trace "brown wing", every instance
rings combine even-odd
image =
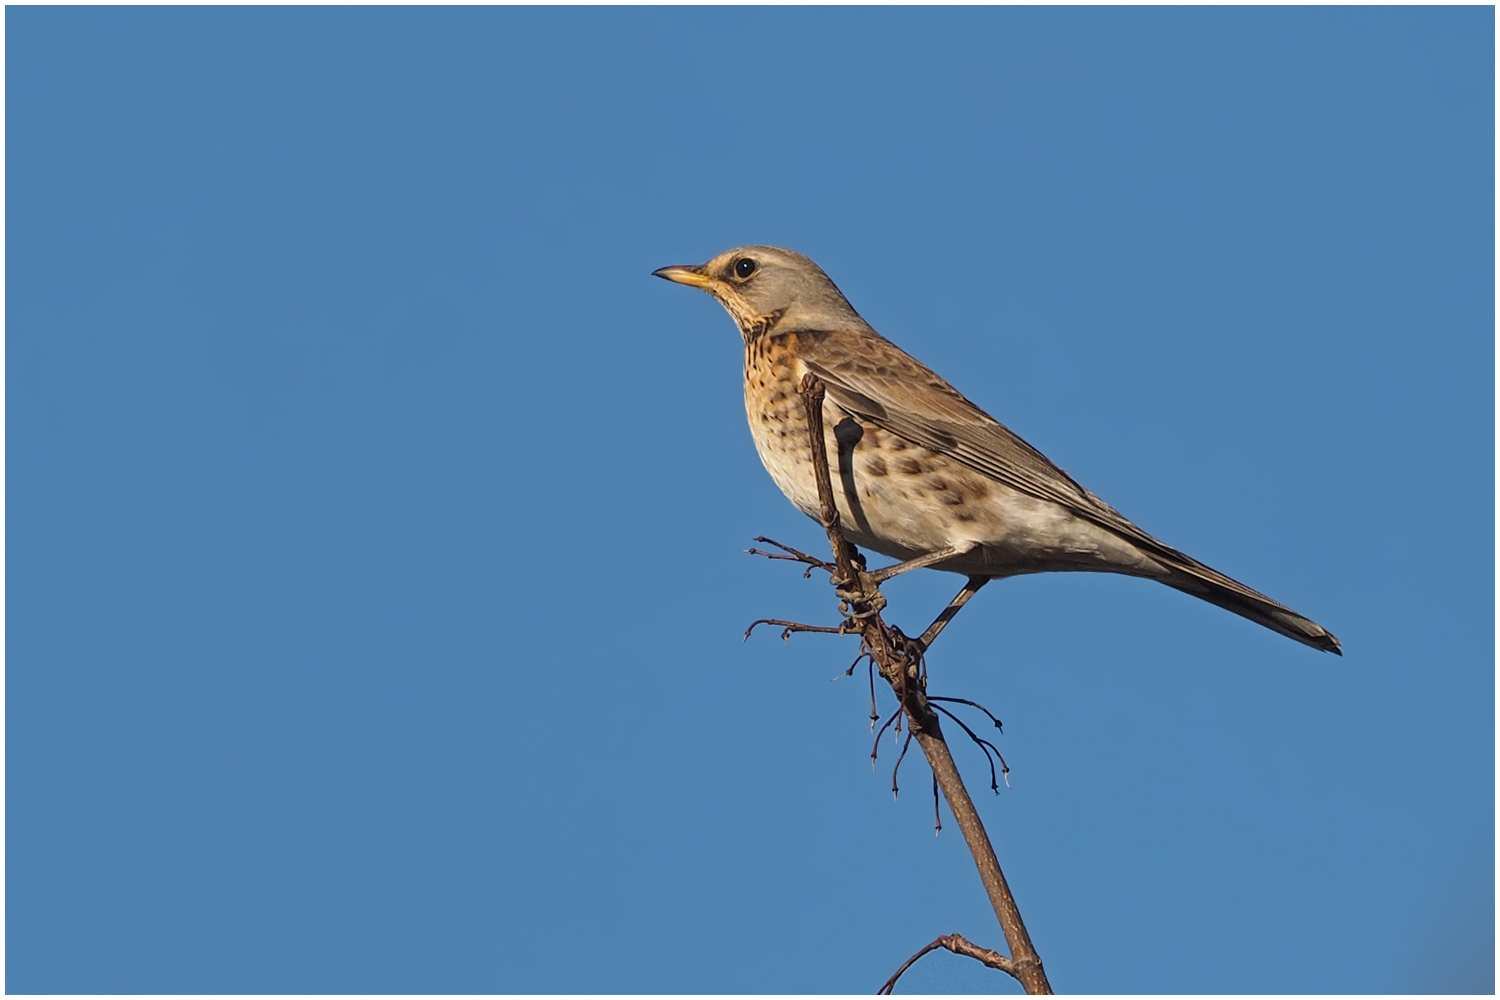
[[[843,408],[915,444],[950,457],[1022,493],[1063,506],[1072,513],[1151,548],[1160,547],[1175,555],[1181,555],[1148,535],[1078,483],[1012,431],[979,408],[932,371],[885,339],[874,340],[867,331],[856,335],[839,331],[827,334],[819,354],[840,360],[825,364],[803,359],[809,369],[825,383],[829,398]]]
[[[1337,641],[1322,628],[1280,604],[1150,536],[1082,486],[1017,435],[995,420],[921,363],[871,331],[823,331],[819,354],[829,363],[804,362],[826,385],[828,397],[843,409],[917,445],[952,458],[1024,494],[1053,503],[1136,544],[1149,555],[1185,576],[1164,582],[1249,616],[1250,610],[1230,604],[1260,606],[1256,619],[1303,642],[1337,651]],[[1288,623],[1281,613],[1296,620]]]

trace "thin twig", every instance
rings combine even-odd
[[[757,536],[754,540],[780,549],[788,555],[780,555],[764,552],[753,548],[746,550],[748,553],[761,555],[771,559],[787,559],[808,564],[811,567],[820,568],[830,572],[836,568],[833,564],[764,536]],[[804,578],[811,574],[804,574]]]
[[[993,760],[989,757],[991,750],[1001,763],[1002,772],[1006,777],[1006,784],[1008,788],[1008,768],[998,748],[988,741],[978,736],[960,719],[953,713],[939,705],[931,706],[951,718],[960,725],[973,741],[985,751],[986,759],[989,764],[992,776],[992,789],[997,795],[999,791]]]
[[[955,697],[946,697],[929,695],[927,700],[932,701],[952,702],[966,704],[979,710],[989,717],[993,722],[996,728],[1003,732],[1003,726],[1001,721],[982,705],[974,701],[967,699]]]
[[[833,678],[835,680],[851,677],[855,669],[861,661],[866,658],[867,654],[862,651],[845,671]]]
[[[760,625],[785,626],[781,636],[784,642],[794,633],[804,632],[843,635],[847,634],[847,630],[841,627],[814,626],[790,621],[775,619],[760,619],[750,624],[744,635],[744,640],[748,640],[754,629]]]
[[[897,710],[886,721],[880,728],[874,739],[871,756],[872,762],[872,772],[875,768],[878,754],[878,747],[885,730],[895,721],[901,716],[903,709],[898,706]]]
[[[876,995],[890,995],[899,977],[922,957],[930,952],[946,946],[946,936],[939,938],[925,946],[908,959],[882,986]]]
[[[748,554],[761,556],[773,560],[778,560],[802,563],[805,560],[801,560],[794,556],[767,552],[753,548],[743,550]],[[815,567],[809,564],[807,568],[803,573],[803,579],[810,579],[813,568],[828,568],[826,567]]]
[[[990,949],[979,947],[956,933],[942,936],[925,946],[904,963],[901,967],[881,988],[877,995],[891,995],[897,980],[918,960],[927,954],[939,948],[944,948],[958,954],[975,959],[990,967],[1003,971],[1019,978],[1012,960]]]
[[[935,827],[935,836],[940,836],[942,827],[940,813],[939,787],[935,775],[933,775],[932,788],[934,805]]]
[[[1051,994],[1051,990],[1040,959],[1030,939],[972,800],[964,789],[961,777],[942,736],[929,734],[925,727],[917,736],[976,862],[982,881],[999,920],[1011,954],[1011,972],[1029,994]]]
[[[903,761],[913,737],[913,733],[909,730],[906,737],[892,771],[892,784],[893,798],[899,799],[899,788],[897,782],[897,777],[902,760]]]
[[[814,469],[816,474],[820,508],[820,520],[825,528],[835,560],[841,584],[852,585],[859,581],[858,571],[853,562],[853,548],[843,535],[838,511],[834,499],[830,477],[826,443],[823,432],[822,405],[827,390],[822,382],[810,373],[804,377],[801,388],[808,425],[809,441]]]

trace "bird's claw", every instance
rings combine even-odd
[[[856,570],[857,580],[835,579],[836,593],[840,599],[840,611],[855,620],[868,619],[880,613],[888,603],[877,587],[863,570]]]

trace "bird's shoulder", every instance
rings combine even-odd
[[[882,406],[905,406],[920,414],[998,423],[932,370],[872,329],[844,327],[822,328],[799,327],[779,330],[766,339],[768,351],[780,347],[795,353],[810,371],[848,391],[864,391],[867,402]]]
[[[867,415],[879,421],[917,422],[927,427],[947,451],[963,441],[1027,466],[1049,477],[1061,477],[1081,494],[1086,492],[1043,455],[922,362],[871,329],[836,329],[801,333],[806,345],[800,352],[804,365],[827,384],[831,394],[855,404]]]

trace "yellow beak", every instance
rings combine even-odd
[[[705,274],[699,266],[691,265],[668,266],[654,271],[652,275],[674,282],[706,290],[714,283],[714,279]]]

